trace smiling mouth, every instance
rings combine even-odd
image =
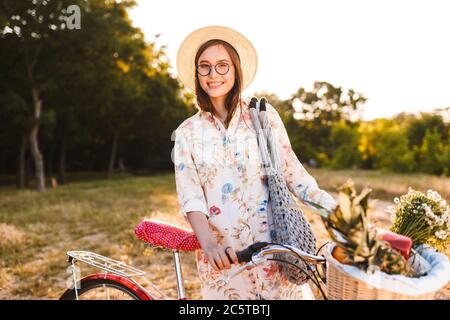
[[[208,83],[208,87],[210,88],[214,88],[212,89],[216,88],[221,87],[219,86],[223,85],[224,82],[210,82],[212,83]]]

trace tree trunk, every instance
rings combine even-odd
[[[113,140],[113,144],[111,153],[110,158],[108,170],[107,175],[107,179],[109,179],[112,175],[114,170],[115,160],[117,152],[118,143],[119,137],[119,130],[116,130],[114,133]]]
[[[24,189],[26,186],[26,178],[25,174],[26,170],[25,168],[26,164],[26,151],[28,143],[28,134],[24,134],[22,137],[18,156],[17,160],[16,183],[16,188],[19,189]]]
[[[39,97],[39,92],[36,88],[32,88],[32,92],[34,112],[34,119],[30,134],[30,147],[31,151],[34,161],[35,174],[36,182],[36,189],[39,191],[44,191],[45,189],[44,161],[42,154],[40,151],[38,141],[38,134],[40,121],[41,107],[41,101]]]
[[[65,184],[66,180],[65,172],[66,156],[66,140],[65,133],[62,138],[59,152],[58,165],[58,176],[59,184],[61,185]]]

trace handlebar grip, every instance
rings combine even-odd
[[[257,242],[240,251],[236,251],[236,254],[239,262],[250,262],[252,259],[252,254],[256,252],[267,246],[270,243],[264,242]]]
[[[251,261],[252,257],[253,251],[248,248],[245,249],[240,251],[238,251],[236,252],[237,258],[239,263],[246,262],[247,262]]]

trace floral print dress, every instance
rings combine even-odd
[[[180,214],[185,217],[188,211],[200,211],[208,217],[208,223],[219,244],[229,245],[235,250],[242,250],[254,242],[271,240],[269,229],[271,210],[268,204],[268,187],[261,163],[256,134],[248,111],[249,99],[244,99],[233,115],[227,129],[220,120],[209,112],[200,110],[194,115],[187,119],[176,129],[174,151],[175,175]],[[314,299],[309,284],[299,285],[291,284],[278,270],[276,262],[271,261],[250,270],[246,270],[235,277],[227,284],[225,280],[228,273],[234,271],[237,265],[232,265],[230,270],[215,271],[200,248],[196,253],[197,266],[204,299],[237,299],[241,300],[256,299]],[[277,143],[279,157],[282,171],[289,189],[298,199],[309,199],[331,210],[337,204],[331,195],[319,188],[315,180],[305,169],[293,151],[284,125],[276,109],[267,103],[268,118]]]

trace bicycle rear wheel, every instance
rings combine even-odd
[[[95,279],[88,279],[80,281],[80,289],[77,290],[79,300],[142,300],[149,299],[149,297],[134,289],[116,280],[112,279],[97,278]],[[77,300],[75,289],[67,289],[60,298],[60,300]]]

